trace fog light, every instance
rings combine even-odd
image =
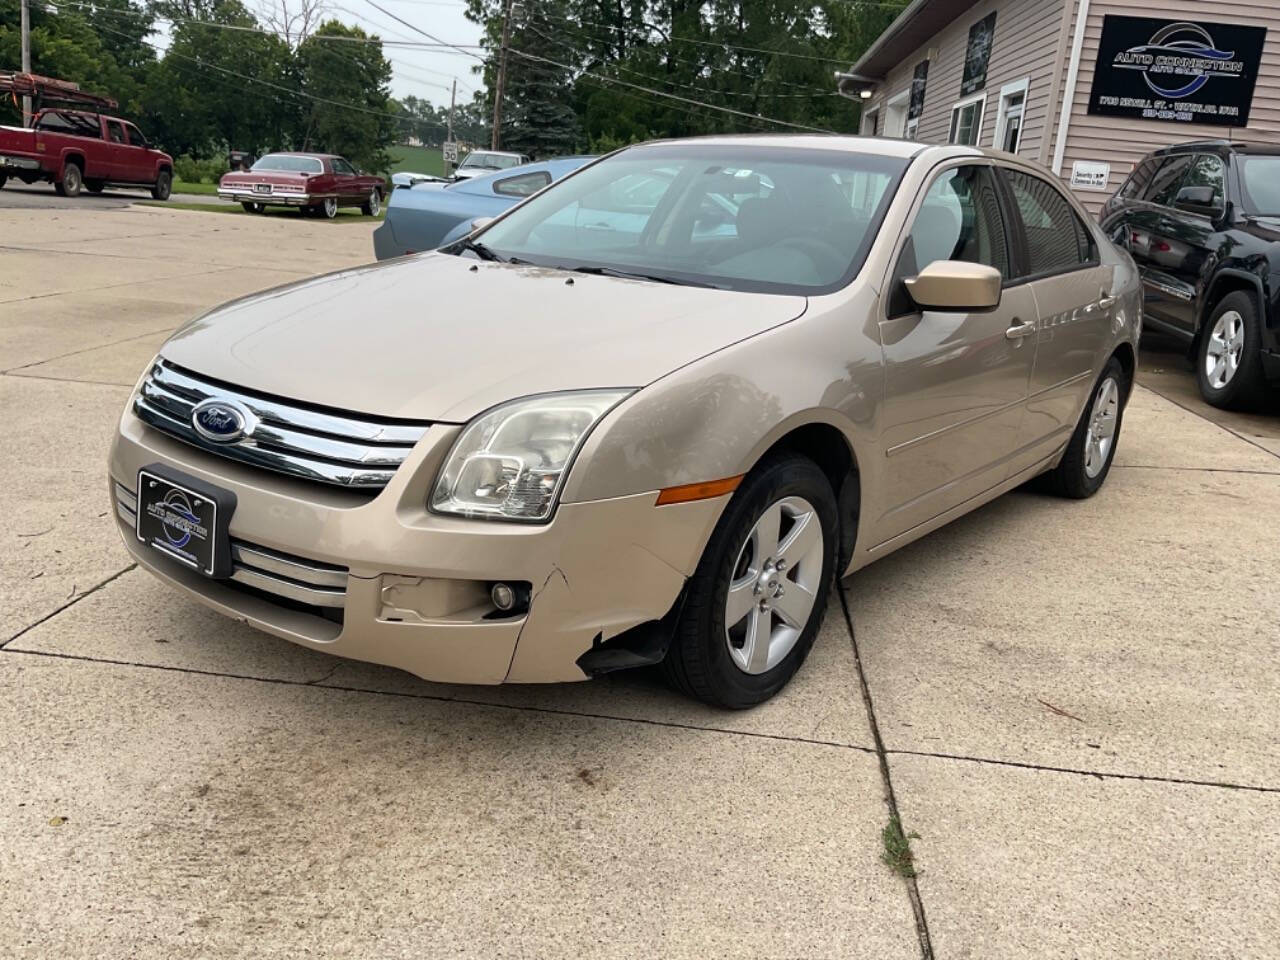
[[[491,598],[495,607],[504,612],[510,612],[515,606],[517,598],[515,590],[508,584],[500,582],[494,584],[491,589]]]

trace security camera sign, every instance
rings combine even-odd
[[[1107,191],[1110,179],[1110,164],[1105,162],[1089,161],[1074,161],[1072,169],[1070,184],[1073,189],[1100,191]]]
[[[1159,121],[1239,127],[1247,126],[1267,32],[1266,28],[1231,24],[1167,20],[1109,15],[1104,20],[1088,113]]]

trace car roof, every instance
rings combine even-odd
[[[1280,145],[1233,141],[1225,139],[1206,139],[1179,143],[1153,151],[1147,155],[1151,157],[1210,152],[1272,155],[1280,154]]]
[[[260,159],[270,156],[289,156],[310,159],[342,159],[339,155],[324,153],[303,152],[295,151],[270,151],[261,155]]]

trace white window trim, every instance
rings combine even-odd
[[[1002,86],[999,93],[998,112],[992,145],[993,149],[1002,149],[1007,125],[1009,100],[1015,95],[1019,93],[1023,94],[1022,113],[1023,124],[1021,130],[1025,132],[1026,111],[1030,80],[1029,76]],[[1019,143],[1020,149],[1023,138],[1020,132]]]
[[[910,104],[910,87],[887,99],[882,106],[886,124],[884,136],[892,136],[905,137],[905,130]],[[895,108],[902,108],[902,115],[903,131],[895,135],[890,134],[887,127],[890,111]]]
[[[882,104],[878,103],[874,106],[864,108],[860,121],[860,125],[859,129],[860,135],[869,136],[875,136],[881,110]],[[869,132],[866,130],[869,119],[871,128]]]
[[[950,143],[950,128],[955,125],[956,112],[975,103],[980,103],[977,120],[977,139],[974,146],[981,146],[982,129],[985,117],[985,104],[987,97],[986,91],[968,97],[954,103],[951,112],[951,122],[948,133],[948,139]]]
[[[911,141],[916,141],[918,137],[920,118],[908,118],[905,123],[904,128],[904,139]]]

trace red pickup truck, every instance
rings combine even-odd
[[[173,161],[169,155],[151,147],[136,126],[122,119],[94,112],[50,107],[37,113],[32,128],[0,126],[0,188],[10,175],[29,184],[38,181],[51,181],[60,195],[77,196],[83,188],[96,193],[106,185],[149,186],[154,199],[167,200],[172,187]]]

